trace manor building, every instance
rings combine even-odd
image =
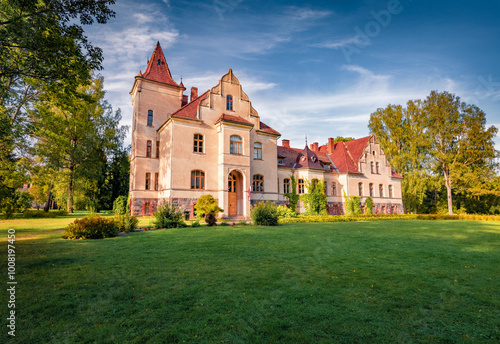
[[[296,181],[298,195],[307,192],[307,184],[325,179],[329,214],[344,214],[345,196],[361,196],[362,208],[366,197],[372,197],[375,213],[402,213],[401,184],[402,177],[393,171],[377,140],[373,135],[347,142],[334,142],[334,138],[328,138],[327,143],[321,146],[316,142],[301,149],[291,148],[289,140],[284,139],[277,145],[281,134],[263,122],[231,69],[219,81],[214,87],[199,95],[196,87],[191,88],[190,96],[184,95],[184,85],[173,80],[161,47],[158,42],[144,73],[140,72],[136,77],[131,91],[133,112],[130,181],[131,211],[133,215],[150,215],[161,202],[173,202],[194,216],[194,205],[200,196],[210,194],[218,201],[223,217],[238,218],[249,218],[251,205],[260,201],[271,201],[284,205],[288,199],[283,195],[291,191],[293,176]]]

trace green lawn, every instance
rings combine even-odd
[[[141,232],[111,239],[71,241],[61,239],[61,230],[72,218],[0,221],[2,280],[6,281],[6,265],[7,228],[16,228],[17,290],[17,316],[16,343],[185,343],[500,343],[500,223],[461,221],[384,221],[333,223],[290,224],[277,227],[208,227]],[[4,320],[2,337],[6,338],[7,296],[3,283],[1,316]]]

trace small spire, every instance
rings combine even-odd
[[[307,134],[305,134],[305,142],[306,148],[308,144],[307,141]]]

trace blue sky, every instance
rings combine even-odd
[[[123,125],[131,125],[132,106],[129,91],[139,70],[143,71],[157,41],[161,44],[174,79],[178,82],[182,79],[188,94],[191,86],[197,86],[201,93],[213,86],[231,67],[264,122],[280,132],[295,147],[303,147],[306,133],[309,142],[326,143],[328,137],[345,136],[361,137],[369,135],[368,124],[370,113],[391,104],[404,104],[410,99],[423,99],[433,90],[448,91],[460,96],[463,101],[475,104],[486,112],[488,123],[500,128],[500,2],[479,0],[431,1],[424,0],[358,1],[345,0],[327,1],[278,1],[214,0],[200,1],[150,0],[138,1],[118,0],[114,7],[117,16],[104,25],[85,27],[90,41],[104,50],[104,76],[107,99],[115,109],[122,109]],[[496,139],[499,150],[500,138]]]

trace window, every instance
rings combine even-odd
[[[389,198],[392,198],[393,196],[393,190],[392,185],[389,185],[388,188],[389,194]]]
[[[262,144],[260,143],[254,143],[254,159],[257,159],[261,160],[262,158]]]
[[[158,65],[161,65],[161,59],[158,59],[157,62]]]
[[[374,162],[371,162],[370,164],[371,170],[372,175],[374,172]]]
[[[205,175],[203,171],[197,170],[195,170],[191,172],[191,189],[204,189],[205,187]]]
[[[199,134],[195,134],[194,137],[194,152],[203,153],[203,135]]]
[[[298,194],[303,194],[305,191],[304,185],[304,181],[303,179],[299,179],[298,182]]]
[[[147,125],[148,126],[153,126],[153,110],[148,110]]]
[[[278,163],[279,165],[283,165],[284,163],[284,159],[282,158],[278,158]]]
[[[332,195],[335,196],[336,196],[337,192],[336,182],[333,182],[332,185]]]
[[[376,173],[379,174],[380,173],[379,170],[379,162],[376,162]]]
[[[369,191],[370,197],[374,197],[374,188],[373,183],[370,183],[369,186]]]
[[[383,185],[381,183],[379,186],[379,197],[382,197],[380,198],[384,197],[383,189]]]
[[[233,97],[231,95],[227,95],[226,100],[226,108],[227,110],[231,110],[232,112],[233,108]]]
[[[145,202],[144,207],[144,215],[149,215],[150,213],[150,202]]]
[[[363,185],[360,181],[360,183],[358,183],[358,192],[359,196],[363,196]]]
[[[286,178],[283,181],[283,189],[285,194],[288,193],[290,193],[290,179]]]
[[[145,186],[145,190],[150,190],[150,183],[151,173],[146,173]]]
[[[156,141],[156,158],[159,158],[160,154],[160,141]]]
[[[149,139],[147,142],[147,146],[146,157],[152,158],[151,157],[152,142]]]
[[[312,183],[312,189],[314,190],[318,184],[319,183],[318,179],[313,179],[311,185]]]
[[[253,191],[256,192],[263,192],[264,190],[263,183],[264,177],[261,175],[258,174],[253,176]]]
[[[241,137],[237,136],[231,136],[230,139],[230,153],[233,154],[242,154],[242,141]]]
[[[155,190],[158,191],[159,187],[159,173],[155,173]]]

